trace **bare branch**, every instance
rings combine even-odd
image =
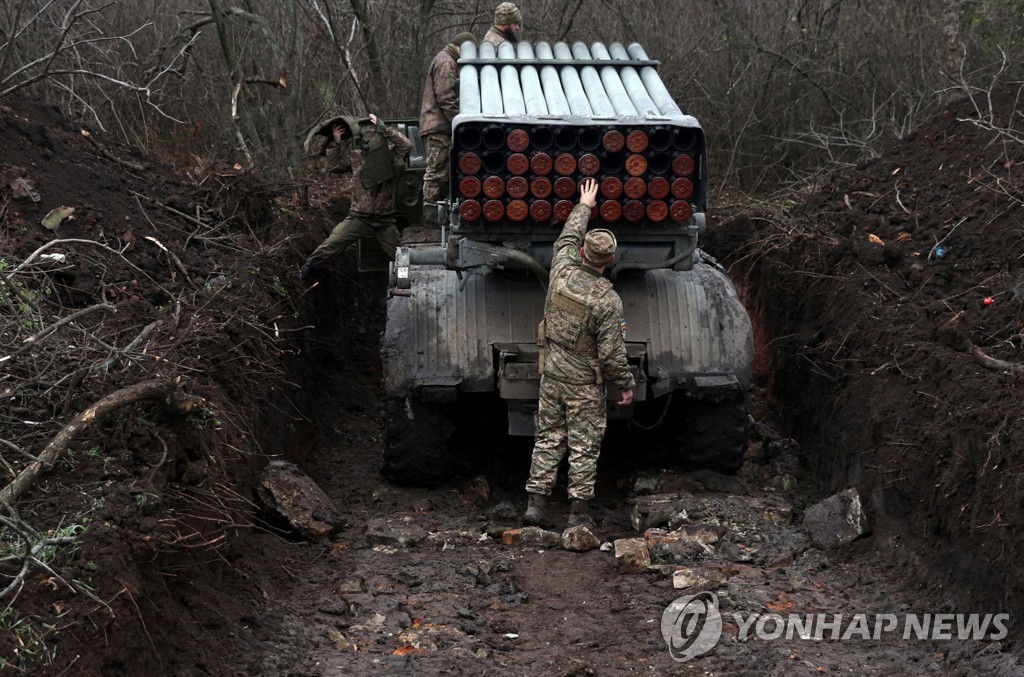
[[[178,387],[180,379],[156,379],[135,384],[109,394],[74,417],[45,448],[37,461],[31,463],[10,483],[0,491],[0,500],[9,503],[16,501],[32,484],[39,474],[53,465],[60,457],[77,434],[113,411],[144,399],[162,398],[172,394]]]

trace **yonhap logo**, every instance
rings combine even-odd
[[[900,615],[884,613],[787,613],[734,612],[727,615],[731,636],[737,642],[758,641],[835,641],[880,640],[883,636],[911,640],[975,640],[1000,641],[1008,636],[1009,614],[1001,613],[911,613]],[[696,594],[677,598],[665,608],[661,622],[661,632],[674,662],[686,662],[709,653],[722,637],[723,620],[715,593],[705,591]]]
[[[716,595],[710,592],[702,592],[695,595],[678,597],[664,611],[661,623],[662,636],[668,645],[672,659],[679,662],[685,662],[709,652],[720,640],[722,629],[722,622]]]

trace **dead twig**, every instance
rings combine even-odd
[[[1006,371],[1017,375],[1024,374],[1024,365],[1013,363],[995,358],[991,357],[980,348],[967,341],[967,350],[972,356],[975,362],[988,369],[995,371]]]
[[[180,377],[175,379],[158,379],[137,383],[109,394],[77,415],[56,435],[39,456],[38,460],[31,463],[11,482],[0,491],[0,501],[11,503],[15,501],[30,487],[39,474],[53,465],[60,457],[77,434],[96,421],[101,419],[115,410],[144,399],[162,398],[172,394],[179,386]]]
[[[100,310],[108,312],[116,312],[116,308],[112,304],[100,303],[83,309],[62,318],[53,324],[45,328],[36,334],[24,340],[23,344],[20,348],[9,355],[0,358],[0,364],[9,365],[21,354],[33,347],[39,342],[54,333],[59,329],[87,315]]]
[[[81,134],[102,156],[111,161],[126,168],[139,173],[144,172],[149,166],[142,164],[125,160],[116,156],[111,152],[98,144],[87,130],[82,129]]]
[[[178,256],[172,252],[156,238],[151,236],[145,236],[144,239],[152,242],[158,246],[170,259],[189,285],[193,283],[192,282],[184,266]]]

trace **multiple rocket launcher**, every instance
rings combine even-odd
[[[703,202],[704,137],[695,119],[683,113],[671,97],[641,46],[567,44],[503,43],[496,52],[489,42],[477,46],[468,42],[462,46],[460,65],[460,114],[455,123],[452,156],[452,193],[461,225],[515,224],[530,221],[537,224],[565,220],[578,199],[578,184],[586,178],[594,178],[600,185],[598,205],[593,216],[609,224],[687,223]]]

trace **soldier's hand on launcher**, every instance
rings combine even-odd
[[[633,390],[629,390],[621,393],[622,395],[622,399],[616,403],[620,406],[626,406],[630,404],[633,400]]]
[[[592,208],[596,206],[596,198],[598,190],[598,184],[593,178],[589,178],[582,181],[580,185],[581,194],[580,203]]]

